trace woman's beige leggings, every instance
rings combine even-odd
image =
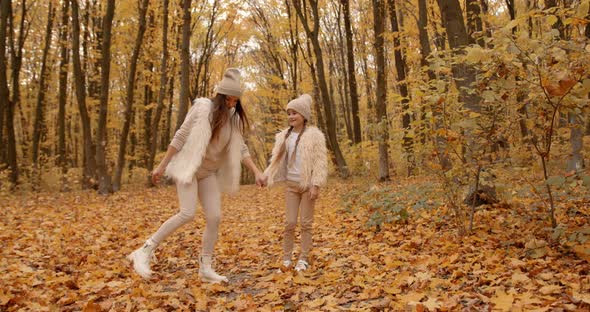
[[[218,237],[218,228],[221,216],[221,197],[217,181],[216,175],[214,174],[199,180],[194,180],[190,183],[186,184],[177,183],[177,191],[180,207],[180,212],[173,216],[163,223],[155,234],[150,238],[157,246],[171,234],[181,226],[193,220],[196,214],[198,200],[200,201],[205,215],[206,225],[202,240],[202,256],[213,256],[214,246]]]
[[[286,218],[284,234],[283,249],[284,253],[283,260],[291,260],[293,249],[295,232],[295,228],[297,224],[297,218],[300,214],[301,234],[301,251],[299,259],[307,261],[307,258],[312,245],[312,231],[314,212],[315,200],[309,200],[309,189],[302,190],[297,182],[287,181],[286,196]]]

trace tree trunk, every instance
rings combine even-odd
[[[126,107],[124,117],[124,123],[120,139],[117,164],[114,177],[113,190],[118,191],[121,186],[122,173],[125,166],[125,159],[127,140],[131,123],[131,119],[133,107],[134,95],[137,65],[146,29],[146,13],[148,8],[149,0],[142,0],[142,1],[139,7],[139,24],[134,47],[132,54],[127,84]]]
[[[293,63],[290,70],[291,78],[291,85],[292,83],[291,93],[293,97],[296,97],[298,93],[298,81],[299,77],[298,72],[298,56],[299,42],[297,38],[297,35],[299,32],[297,20],[297,16],[293,21],[292,8],[289,0],[284,1],[290,25],[289,30],[289,49]]]
[[[39,76],[39,86],[37,98],[33,137],[32,161],[35,168],[38,169],[39,145],[45,140],[47,133],[47,128],[45,122],[45,115],[44,111],[45,101],[45,96],[47,88],[46,80],[47,72],[47,60],[51,44],[51,40],[53,24],[54,12],[52,4],[50,0],[48,10],[48,14],[45,37],[45,46],[43,50],[40,73]]]
[[[408,171],[408,176],[412,175],[415,168],[413,146],[413,140],[410,136],[411,126],[411,117],[409,105],[410,99],[406,78],[406,62],[401,45],[400,39],[401,35],[398,23],[397,13],[395,0],[388,0],[390,20],[392,31],[394,35],[393,43],[395,63],[397,75],[397,80],[402,98],[401,102],[402,110],[402,126],[404,129],[404,135],[402,145],[405,154]]]
[[[573,112],[568,112],[568,120],[570,128],[570,142],[572,150],[571,155],[568,160],[567,165],[567,171],[582,171],[585,167],[584,158],[582,154],[583,147],[584,125],[584,119],[582,113],[578,115]],[[587,38],[590,38],[590,26],[586,25],[585,34]],[[568,38],[562,37],[563,40],[567,40]],[[589,12],[590,14],[590,7]]]
[[[109,82],[110,71],[112,24],[115,8],[115,0],[108,0],[107,5],[106,13],[103,19],[103,36],[101,65],[100,104],[99,119],[97,131],[97,143],[96,152],[97,172],[99,185],[98,194],[107,194],[112,193],[111,177],[108,172],[106,161],[107,131],[107,120],[109,97]]]
[[[376,93],[376,119],[378,123],[378,135],[379,163],[379,181],[390,181],[389,170],[388,139],[389,141],[388,128],[389,124],[387,116],[387,109],[386,105],[387,95],[387,85],[385,69],[386,65],[384,46],[385,18],[385,5],[384,0],[372,0],[373,5],[374,27],[374,41],[376,70],[377,74],[376,81],[377,86]]]
[[[418,22],[420,44],[421,56],[421,66],[428,68],[426,70],[429,81],[437,79],[434,73],[429,67],[429,63],[427,59],[431,52],[430,43],[427,27],[428,23],[428,13],[426,4],[426,0],[418,0],[419,19]],[[434,142],[438,158],[441,168],[445,171],[451,168],[451,163],[445,151],[445,139],[441,136],[435,133],[435,142]],[[434,128],[437,130],[443,128],[442,121],[442,111],[437,107],[433,107],[431,108],[434,121]]]
[[[341,24],[341,17],[344,13],[339,9],[343,6],[339,6],[338,17],[338,38],[336,41],[337,46],[336,49],[339,53],[338,63],[337,61],[339,72],[342,72],[342,78],[339,84],[338,89],[341,96],[342,107],[346,129],[349,141],[354,144],[354,132],[351,112],[351,104],[349,76],[347,65],[346,50],[345,52],[346,42],[345,35],[343,31],[343,27]]]
[[[176,125],[176,129],[180,128],[188,111],[190,86],[189,83],[190,65],[189,50],[190,46],[191,24],[191,14],[190,10],[191,4],[191,0],[183,0],[183,26],[181,51],[180,55],[181,61],[181,74],[179,102],[179,107]]]
[[[59,94],[58,98],[59,103],[58,120],[58,165],[61,169],[62,177],[62,192],[68,189],[66,182],[65,175],[67,171],[66,131],[66,127],[65,123],[66,115],[67,94],[68,72],[68,65],[69,61],[68,54],[68,44],[67,46],[68,37],[69,1],[63,1],[60,35],[60,53],[59,76]]]
[[[590,112],[587,116],[586,135],[590,135]],[[586,38],[590,39],[590,24],[587,24],[585,28],[585,34]],[[587,16],[586,17],[587,20],[590,20],[590,8],[589,6],[589,11]],[[589,93],[588,98],[590,101],[590,95]]]
[[[571,112],[568,115],[568,120],[570,127],[570,142],[572,150],[571,155],[567,162],[567,170],[579,172],[585,168],[584,159],[582,153],[583,147],[584,125],[582,117]]]
[[[460,5],[458,0],[445,0],[447,1],[438,0],[440,9],[447,35],[450,48],[456,50],[456,53],[465,53],[461,50],[469,44],[469,37],[466,30],[462,14]],[[475,69],[463,63],[457,63],[452,66],[452,71],[457,87],[460,92],[460,100],[464,105],[464,107],[474,112],[479,113],[481,109],[480,104],[480,97],[476,94],[471,94],[467,91],[472,88],[472,84],[476,79]]]
[[[171,140],[172,118],[172,105],[174,97],[174,74],[169,79],[168,102],[168,106],[166,114],[166,123],[165,130],[162,137],[161,144],[161,149],[162,151],[166,150]],[[171,73],[174,73],[174,70],[171,70]]]
[[[21,18],[18,39],[15,47],[15,40],[10,40],[11,47],[12,69],[12,100],[8,101],[8,105],[6,109],[6,122],[5,127],[7,131],[8,150],[6,158],[11,171],[10,180],[15,185],[17,184],[19,174],[17,161],[16,136],[14,125],[15,111],[20,101],[20,73],[23,55],[23,49],[27,32],[25,30],[25,23],[27,12],[28,12],[25,0],[21,1]],[[12,12],[12,7],[9,0],[8,3],[8,21],[10,24],[10,30],[12,34],[14,30]]]
[[[143,121],[144,123],[142,139],[143,139],[143,148],[141,158],[143,167],[147,168],[148,163],[149,159],[149,151],[151,143],[151,131],[152,113],[152,109],[151,103],[153,103],[154,93],[152,89],[153,69],[153,63],[149,60],[144,68],[144,73],[147,73],[143,80],[144,82],[144,99],[143,103],[144,107],[142,111],[143,111]]]
[[[521,107],[516,110],[519,115],[519,125],[522,141],[526,144],[529,133],[528,127],[527,127],[525,118],[527,109],[527,106],[525,101],[527,94],[527,90],[517,90],[516,99],[518,103],[524,103]],[[505,0],[508,8],[509,14],[511,20],[516,20],[516,9],[515,0]],[[518,30],[518,27],[514,27],[512,33],[516,34]],[[517,76],[516,79],[518,81],[521,79]]]
[[[482,47],[484,47],[485,43],[482,33],[483,31],[483,25],[481,17],[481,8],[478,0],[466,0],[467,22],[467,27],[469,38],[469,43],[471,44],[476,43]]]
[[[306,57],[305,53],[302,53],[302,58],[307,64],[309,68],[312,79],[313,89],[313,96],[314,102],[316,106],[317,117],[316,118],[318,127],[326,134],[326,124],[324,121],[323,115],[322,108],[320,104],[320,89],[317,76],[316,70],[312,62],[313,58],[309,41],[306,42],[307,53],[308,57]],[[328,139],[327,143],[331,151],[333,149],[330,145],[331,143]]]
[[[341,0],[344,10],[344,22],[345,26],[347,55],[348,79],[351,103],[351,110],[353,126],[353,143],[357,144],[362,141],[360,120],[359,113],[359,100],[354,57],[353,36],[350,15],[350,0]]]
[[[294,0],[294,6],[300,19],[311,42],[314,51],[321,99],[325,112],[328,140],[332,149],[339,172],[340,176],[344,178],[348,178],[349,174],[346,162],[339,146],[337,139],[334,116],[326,80],[322,50],[319,40],[319,32],[320,20],[318,4],[317,0],[310,0],[313,22],[313,29],[308,25],[308,21],[304,14],[304,10],[301,5],[300,0]]]
[[[152,125],[151,136],[152,134],[148,164],[147,168],[150,173],[153,170],[155,157],[157,146],[158,131],[163,108],[164,108],[164,101],[166,89],[167,79],[168,43],[168,0],[164,0],[163,6],[162,47],[162,58],[160,66],[160,86],[156,111]],[[151,178],[148,178],[148,185],[153,186]]]
[[[9,96],[10,96],[8,87],[6,47],[7,31],[9,16],[9,12],[11,12],[11,0],[0,0],[0,107],[2,111],[6,110],[7,114],[7,122],[8,138],[9,142],[8,146],[9,150],[8,155],[8,161],[11,171],[11,182],[16,185],[18,178],[18,170],[16,162],[16,149],[14,137],[14,127],[13,123],[14,115],[14,107],[10,100]]]
[[[96,183],[94,179],[96,171],[96,162],[95,158],[91,127],[91,123],[86,103],[85,71],[82,71],[82,66],[80,56],[80,35],[79,6],[77,0],[71,0],[72,10],[72,56],[75,81],[76,96],[80,113],[81,123],[83,135],[84,159],[84,165],[82,185],[85,188],[95,187]]]

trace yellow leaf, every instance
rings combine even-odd
[[[491,301],[495,306],[496,309],[498,309],[502,311],[510,311],[512,307],[514,299],[514,296],[511,294],[507,294],[503,291],[497,291],[495,296],[491,299]]]
[[[396,295],[402,293],[402,290],[398,287],[397,287],[393,286],[395,287],[384,287],[383,290],[384,291],[389,294]]]
[[[430,298],[425,302],[422,302],[423,305],[428,308],[429,311],[437,311],[441,306],[441,305],[437,298],[432,297],[428,297]]]
[[[526,283],[530,281],[530,278],[525,274],[519,271],[518,271],[514,273],[511,278],[513,284],[515,285],[521,283]]]
[[[308,307],[316,309],[320,307],[325,303],[325,299],[323,298],[319,298],[307,303],[307,305]]]
[[[590,263],[590,241],[587,241],[586,244],[582,245],[575,245],[573,249],[576,254],[579,258],[583,259]]]
[[[0,306],[3,306],[7,304],[13,296],[8,292],[8,294],[5,289],[1,290],[0,291]]]
[[[405,295],[400,296],[400,298],[403,303],[418,302],[423,298],[424,298],[425,295],[421,293],[412,292]]]
[[[583,303],[590,304],[590,294],[588,293],[583,294],[578,292],[574,290],[572,294],[572,296],[575,300],[585,302]]]
[[[544,295],[548,295],[552,294],[561,293],[562,287],[557,285],[549,285],[542,287],[539,291],[540,293]]]
[[[535,297],[534,298],[534,294],[533,294],[529,292],[522,294],[519,298],[520,303],[525,307],[529,306],[540,305],[542,304],[542,301]]]

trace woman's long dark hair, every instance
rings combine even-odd
[[[249,121],[247,117],[246,113],[241,104],[241,100],[238,99],[235,109],[236,114],[232,115],[230,120],[229,110],[225,104],[227,95],[217,93],[212,99],[213,104],[212,132],[212,140],[218,138],[221,129],[228,121],[232,122],[232,126],[239,125],[239,129],[242,135],[245,133],[246,129],[249,129]]]

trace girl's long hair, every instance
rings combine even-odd
[[[297,148],[302,135],[305,131],[307,126],[307,120],[304,120],[304,124],[303,128],[299,134],[298,135],[293,153],[293,157],[291,157],[288,161],[288,166],[294,164],[294,160],[296,157]],[[283,142],[279,150],[277,157],[277,159],[281,159],[285,154],[286,152],[286,148],[287,138],[291,135],[293,128],[294,127],[290,126],[286,134]]]
[[[212,99],[213,104],[212,132],[211,140],[218,138],[220,133],[221,129],[228,121],[232,123],[232,126],[237,125],[239,126],[239,129],[242,135],[245,133],[246,129],[249,129],[249,120],[239,98],[235,107],[235,113],[231,117],[229,110],[225,104],[227,95],[217,93]]]

